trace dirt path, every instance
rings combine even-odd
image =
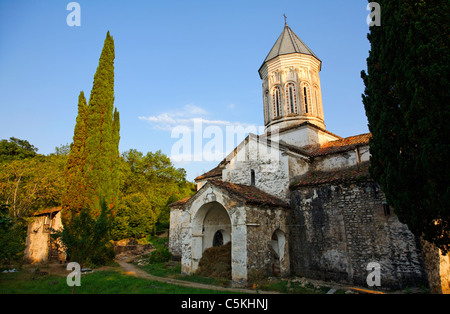
[[[187,287],[205,289],[219,291],[223,291],[236,292],[250,294],[278,294],[278,292],[264,291],[255,290],[239,288],[229,288],[199,283],[191,282],[170,278],[158,277],[150,274],[144,271],[133,265],[122,260],[116,260],[116,261],[124,270],[126,274],[138,277],[156,281]]]
[[[242,293],[249,294],[280,294],[280,292],[259,290],[246,289],[242,288],[229,288],[212,285],[205,284],[186,281],[169,278],[155,276],[148,273],[133,265],[122,260],[116,259],[115,261],[122,267],[126,274],[138,277],[156,281],[187,287],[220,291],[225,291]],[[309,280],[312,282],[325,286],[332,287],[329,293],[335,293],[331,291],[332,290],[336,291],[337,289],[344,290],[348,290],[352,291],[356,293],[371,294],[383,294],[387,293],[358,287],[352,287],[335,284],[326,283],[319,281]]]

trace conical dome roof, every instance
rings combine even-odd
[[[279,37],[271,50],[267,56],[263,64],[279,56],[288,54],[297,53],[305,54],[313,56],[320,61],[320,60],[308,46],[293,32],[289,26],[285,25],[283,31]]]

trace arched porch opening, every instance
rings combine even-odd
[[[227,210],[219,203],[215,201],[208,203],[201,206],[194,217],[192,227],[192,252],[193,270],[196,271],[198,267],[198,264],[205,250],[212,247],[226,244],[233,240],[231,239],[232,229],[231,220]]]

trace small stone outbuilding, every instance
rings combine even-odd
[[[61,215],[61,207],[57,207],[44,210],[39,212],[34,215],[34,220],[28,225],[25,254],[25,260],[30,263],[46,263],[51,261],[60,262],[65,262],[65,252],[61,249],[61,245],[60,241],[54,239],[50,236],[54,230],[58,230],[62,228]]]

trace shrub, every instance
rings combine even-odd
[[[159,248],[152,252],[151,253],[149,260],[149,263],[163,263],[167,262],[171,259],[172,255],[169,251],[167,247],[161,247],[163,248]]]

